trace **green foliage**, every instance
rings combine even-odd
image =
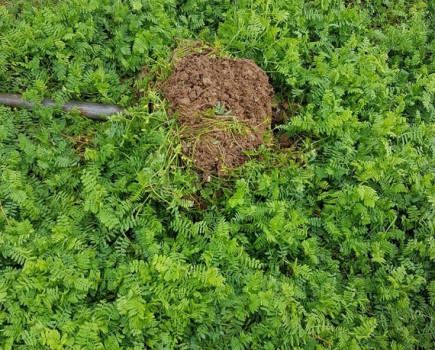
[[[309,1],[295,0],[257,1],[69,0],[65,1],[7,2],[0,6],[0,89],[5,92],[20,92],[36,102],[50,96],[61,102],[71,98],[130,105],[135,102],[136,73],[145,64],[157,78],[168,73],[170,55],[178,37],[214,41],[230,55],[251,58],[267,71],[279,97],[289,103],[290,120],[276,129],[294,141],[292,151],[262,150],[232,176],[204,183],[180,158],[177,124],[166,115],[167,105],[153,85],[141,86],[145,94],[128,112],[128,117],[115,116],[103,124],[52,108],[16,111],[0,106],[0,348],[5,349],[363,349],[432,349],[434,341],[435,177],[434,99],[435,85],[433,3],[420,1]]]

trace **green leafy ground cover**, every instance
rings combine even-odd
[[[50,96],[60,102],[75,99],[130,105],[128,117],[115,117],[107,123],[97,123],[50,108],[22,111],[0,108],[0,349],[433,349],[435,292],[434,185],[434,99],[435,83],[433,2],[416,1],[188,0],[89,0],[56,1],[0,1],[0,91],[21,93],[36,102]],[[293,141],[289,150],[266,149],[229,177],[201,184],[189,165],[181,160],[175,121],[167,118],[167,103],[151,82],[135,78],[141,66],[147,66],[158,81],[170,74],[169,59],[179,37],[210,42],[227,55],[254,59],[269,75],[279,98],[289,104],[290,120],[278,129]],[[136,99],[135,90],[143,90],[144,97]]]

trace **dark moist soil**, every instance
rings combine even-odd
[[[182,58],[178,61],[173,72],[163,86],[163,92],[178,116],[183,144],[183,151],[206,176],[212,173],[222,174],[228,170],[242,165],[249,157],[242,150],[251,151],[255,150],[264,143],[264,134],[270,129],[271,123],[273,90],[264,71],[251,60],[245,59],[213,58],[203,55],[190,55]]]

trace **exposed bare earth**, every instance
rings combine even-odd
[[[228,169],[242,165],[248,158],[243,150],[251,151],[257,149],[264,141],[264,133],[270,129],[272,110],[271,106],[273,90],[264,71],[251,60],[245,59],[213,58],[203,55],[190,55],[182,58],[177,64],[172,74],[163,86],[163,90],[172,107],[179,116],[182,137],[184,141],[183,150],[192,159],[194,164],[206,174],[214,172],[220,174]]]

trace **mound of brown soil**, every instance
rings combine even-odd
[[[162,88],[172,107],[179,116],[184,152],[193,159],[194,164],[206,174],[213,172],[221,173],[228,169],[242,165],[248,159],[243,150],[251,151],[256,149],[264,142],[263,138],[264,134],[270,128],[272,109],[271,105],[273,90],[264,71],[251,60],[245,59],[213,58],[203,55],[191,55],[181,58],[174,70]]]

